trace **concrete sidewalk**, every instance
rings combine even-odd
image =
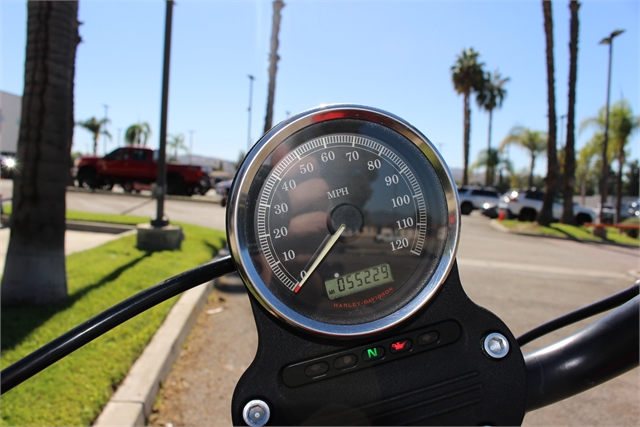
[[[107,224],[104,226],[82,227],[68,226],[65,235],[65,255],[90,249],[136,232],[132,227],[113,227]],[[3,226],[0,230],[0,271],[4,271],[5,262],[10,236],[10,228]]]

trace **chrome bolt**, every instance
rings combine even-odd
[[[260,400],[252,400],[247,403],[244,407],[243,412],[243,418],[245,422],[248,426],[255,427],[260,427],[265,425],[268,421],[270,417],[270,408],[264,401]]]
[[[484,349],[489,356],[493,358],[500,359],[504,357],[508,354],[509,350],[509,343],[507,339],[502,334],[498,333],[490,333],[484,340]]]

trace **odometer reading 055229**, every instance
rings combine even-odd
[[[429,283],[433,275],[440,283],[451,264],[450,253],[457,239],[457,208],[449,205],[457,199],[447,169],[442,169],[432,145],[395,118],[368,109],[365,120],[361,115],[364,107],[333,109],[329,115],[307,112],[267,133],[245,159],[231,193],[230,244],[240,249],[239,271],[260,302],[273,313],[295,325],[329,334],[359,335],[358,331],[385,327],[384,318],[400,310],[413,311],[434,292],[439,283]],[[445,270],[437,271],[445,254]]]
[[[374,287],[393,282],[393,279],[390,266],[386,264],[382,264],[325,281],[325,286],[329,299],[335,299],[339,298],[369,289]]]

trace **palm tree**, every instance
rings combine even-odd
[[[92,116],[90,119],[83,121],[78,122],[75,124],[87,130],[93,134],[93,154],[97,156],[98,144],[99,138],[101,134],[106,137],[111,138],[110,134],[105,128],[106,124],[110,122],[108,118],[104,118],[99,120]]]
[[[167,142],[167,147],[171,150],[173,150],[173,154],[169,160],[177,161],[178,157],[178,150],[183,150],[188,153],[188,149],[185,144],[185,137],[183,133],[176,135],[168,135]]]
[[[485,168],[485,186],[489,186],[493,185],[495,178],[495,173],[498,167],[503,161],[498,150],[490,148],[489,149],[483,150],[478,153],[478,157],[475,162],[471,166],[472,170],[483,168]]]
[[[281,11],[285,5],[282,0],[273,0],[273,15],[271,41],[268,93],[267,105],[264,130],[265,134],[272,127],[273,117],[273,107],[275,95],[276,74],[277,70],[277,63],[280,58],[277,53],[279,45],[279,41],[278,37],[281,18]]]
[[[506,138],[501,142],[500,149],[502,153],[507,146],[514,144],[527,150],[531,158],[530,164],[529,185],[531,188],[533,185],[533,175],[535,167],[535,158],[547,150],[548,138],[546,133],[539,131],[535,131],[521,126],[517,126],[512,128]]]
[[[577,157],[576,168],[578,182],[582,199],[581,205],[584,205],[587,188],[596,187],[599,180],[601,168],[594,164],[594,159],[598,158],[598,154],[602,152],[602,148],[604,141],[604,137],[603,133],[596,133],[581,149]]]
[[[556,192],[557,175],[556,130],[555,89],[553,48],[554,44],[553,35],[552,5],[550,0],[542,0],[546,46],[547,83],[548,113],[547,111],[548,124],[547,157],[547,174],[545,180],[545,194],[542,208],[538,214],[537,221],[540,225],[549,226],[553,218],[552,210]]]
[[[17,152],[18,172],[14,178],[10,237],[1,287],[1,300],[3,305],[47,304],[67,299],[66,269],[64,248],[66,204],[65,196],[74,126],[74,83],[76,47],[80,41],[78,30],[78,1],[28,1],[27,7],[28,12],[24,91]]]
[[[631,107],[627,101],[623,99],[614,103],[611,108],[609,116],[609,143],[607,149],[607,159],[604,160],[609,164],[609,158],[615,158],[618,163],[618,170],[616,186],[617,199],[616,200],[616,208],[619,216],[621,204],[622,192],[622,180],[623,168],[626,161],[625,147],[629,138],[640,126],[640,117],[634,116]],[[597,117],[587,118],[581,123],[580,130],[581,131],[588,127],[595,127],[599,133],[604,134],[606,118],[606,106],[600,109]]]
[[[495,108],[501,108],[503,102],[507,92],[504,85],[511,79],[507,77],[503,79],[498,70],[496,69],[495,73],[487,72],[485,78],[485,83],[480,91],[476,94],[476,101],[479,106],[489,113],[488,139],[487,150],[491,150],[492,113]],[[485,186],[491,185],[492,180],[489,180],[488,169],[485,178]]]
[[[570,55],[569,78],[568,108],[567,119],[567,137],[565,146],[563,152],[564,161],[563,200],[563,211],[561,222],[568,224],[575,224],[575,218],[573,214],[573,199],[575,183],[575,113],[576,91],[577,67],[578,40],[579,30],[578,10],[580,5],[577,0],[571,0],[569,6],[571,14],[570,23],[570,42],[569,47]]]
[[[150,125],[146,122],[139,122],[128,127],[125,132],[125,143],[128,145],[139,145],[146,146],[148,139],[151,133]]]
[[[470,125],[471,115],[469,98],[472,92],[479,92],[483,87],[485,83],[485,78],[483,68],[484,64],[478,61],[479,53],[472,48],[467,49],[463,49],[451,69],[453,85],[457,93],[463,95],[464,99],[464,126],[463,149],[464,156],[463,177],[463,185],[468,184],[468,170],[470,141]]]

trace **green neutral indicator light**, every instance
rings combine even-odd
[[[377,349],[375,348],[371,349],[367,349],[367,353],[368,357],[372,358],[373,357],[377,357]]]

